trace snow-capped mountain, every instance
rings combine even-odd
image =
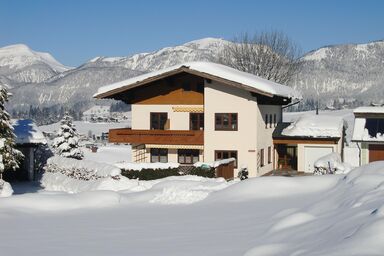
[[[318,92],[323,105],[335,100],[337,104],[355,105],[368,104],[373,101],[382,101],[384,94],[382,87],[384,84],[384,41],[378,41],[365,44],[348,44],[324,47],[306,54],[302,59],[304,62],[303,70],[299,73],[292,85],[303,92],[305,98],[316,98]]]
[[[190,61],[216,61],[220,50],[227,41],[213,38],[205,38],[180,45],[161,49],[150,53],[142,53],[127,57],[97,57],[76,68],[70,69],[57,62],[53,57],[48,54],[34,52],[26,46],[20,45],[5,47],[0,49],[0,81],[9,86],[14,95],[10,103],[13,109],[27,108],[31,105],[36,106],[66,105],[71,106],[82,104],[89,105],[94,103],[92,96],[97,90],[101,86],[123,80],[147,72]],[[317,91],[324,106],[331,101],[335,101],[341,105],[349,105],[368,104],[372,101],[376,102],[383,98],[384,94],[382,87],[384,83],[384,40],[367,44],[327,46],[305,54],[302,59],[305,65],[291,85],[303,92],[305,99],[317,98]]]
[[[25,83],[17,83],[17,86],[13,85],[12,93],[16,96],[11,100],[11,107],[15,109],[27,109],[29,105],[38,106],[47,106],[59,104],[64,104],[73,105],[80,103],[94,102],[92,96],[97,90],[101,86],[129,78],[147,72],[190,61],[204,60],[207,61],[213,61],[217,58],[217,54],[225,41],[221,39],[207,38],[205,39],[193,41],[179,46],[163,48],[163,49],[149,53],[136,54],[129,57],[97,57],[76,68],[48,75],[42,81]],[[4,68],[0,65],[0,70]]]
[[[10,87],[14,87],[23,83],[36,83],[41,82],[55,75],[70,69],[70,68],[63,65],[56,60],[48,53],[32,51],[28,46],[21,44],[17,44],[0,48],[0,77],[1,81]]]

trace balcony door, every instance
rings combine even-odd
[[[151,112],[150,115],[150,129],[153,130],[165,130],[165,128],[168,118],[168,114],[165,112]]]
[[[202,113],[190,113],[190,130],[204,130],[204,114]]]

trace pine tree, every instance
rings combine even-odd
[[[78,144],[79,140],[78,134],[72,122],[72,117],[66,112],[61,122],[61,127],[57,133],[57,137],[55,138],[52,146],[55,148],[57,154],[64,157],[79,159],[82,159],[84,156]]]
[[[7,90],[4,86],[0,85],[0,135],[1,141],[0,154],[2,162],[0,170],[0,179],[2,179],[2,174],[4,170],[16,170],[19,166],[19,162],[23,157],[22,153],[19,150],[15,149],[16,144],[15,143],[15,135],[13,131],[13,128],[10,121],[10,117],[6,110],[4,105],[8,100],[9,95]]]

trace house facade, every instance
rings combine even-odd
[[[355,109],[354,112],[355,120],[352,141],[356,143],[359,149],[359,164],[362,165],[367,164],[371,162],[384,160],[384,107],[374,106],[369,106],[367,107],[360,107]]]
[[[249,172],[250,176],[258,176],[270,171],[274,168],[273,157],[273,143],[272,134],[276,126],[282,119],[282,106],[291,103],[292,98],[299,96],[293,89],[222,65],[205,62],[195,62],[181,65],[154,72],[114,84],[100,88],[95,98],[112,98],[120,100],[132,105],[132,129],[113,129],[109,131],[109,141],[117,143],[132,143],[132,162],[177,162],[184,165],[190,165],[196,162],[211,162],[222,159],[235,158],[235,173],[239,167],[247,167]]]

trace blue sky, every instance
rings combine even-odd
[[[384,1],[378,0],[285,0],[267,1],[235,0],[231,1],[219,0],[159,1],[140,0],[134,1],[112,0],[0,0],[0,46],[18,43],[26,44],[35,50],[49,52],[64,65],[77,66],[96,56],[127,56],[135,53],[153,51],[163,47],[176,45],[205,37],[215,37],[230,39],[243,32],[250,33],[263,30],[279,30],[284,32],[300,45],[304,52],[327,45],[347,43],[361,43],[384,39]]]

